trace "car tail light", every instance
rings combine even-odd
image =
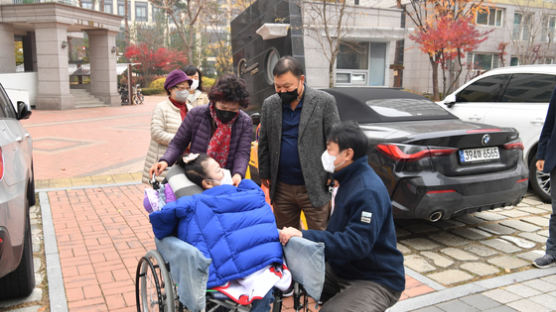
[[[458,150],[454,148],[438,149],[432,149],[425,147],[420,148],[415,146],[411,147],[407,145],[404,146],[409,148],[403,150],[399,147],[404,145],[388,144],[379,144],[376,148],[391,158],[395,160],[407,160],[412,161],[421,159],[428,156],[434,157],[435,156],[439,156],[450,155]]]
[[[517,149],[524,150],[524,146],[522,142],[520,141],[518,142],[513,142],[504,144],[503,147],[508,150],[513,149]]]
[[[435,190],[427,191],[426,194],[440,194],[451,193],[455,193],[456,191],[452,189],[447,189],[445,190]]]
[[[492,128],[488,129],[479,129],[467,130],[466,133],[469,134],[479,133],[496,132],[501,132],[501,129],[497,128]]]
[[[3,179],[4,167],[3,161],[4,162],[3,156],[2,149],[0,146],[0,179],[1,181]]]

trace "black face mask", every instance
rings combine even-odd
[[[279,95],[281,100],[284,105],[289,105],[292,101],[296,100],[299,95],[298,94],[298,89],[296,89],[292,91],[283,92],[279,92],[278,95]]]
[[[223,123],[227,123],[231,121],[238,113],[239,112],[236,112],[224,110],[217,109],[215,108],[217,118]]]

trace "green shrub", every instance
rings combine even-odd
[[[165,94],[165,90],[162,88],[142,88],[142,91],[143,95],[154,95]]]

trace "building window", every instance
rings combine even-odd
[[[478,13],[477,16],[476,23],[480,25],[495,26],[499,27],[502,26],[503,14],[504,11],[501,9],[491,8],[482,12]]]
[[[121,16],[125,16],[125,3],[122,1],[121,3],[119,0],[118,5],[118,15]],[[128,15],[127,19],[130,20],[131,12],[131,5],[129,0],[128,3]]]
[[[518,57],[511,57],[510,64],[510,66],[517,66],[519,65],[519,61]]]
[[[92,0],[82,0],[81,3],[81,7],[84,8],[89,9],[93,9],[93,4]]]
[[[544,42],[554,42],[556,30],[556,16],[544,16],[543,19],[542,26],[542,30],[541,41]]]
[[[105,2],[104,5],[104,12],[107,13],[113,14],[113,6],[111,2],[109,3]]]
[[[545,58],[544,64],[554,64],[554,58]]]
[[[354,0],[354,5],[359,5],[359,0]]]
[[[339,53],[337,57],[337,69],[368,69],[369,52],[368,50],[370,45],[366,42],[362,43],[340,43]]]
[[[135,4],[135,20],[138,21],[147,21],[148,16],[147,15],[147,2],[140,2],[136,1]]]
[[[529,14],[515,13],[514,16],[514,21],[512,35],[512,39],[515,40],[529,40],[530,38],[530,31],[531,15]]]
[[[472,65],[472,70],[479,70],[484,71],[499,67],[499,55],[491,53],[470,53],[469,52],[467,62]]]

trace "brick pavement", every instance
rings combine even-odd
[[[142,207],[143,184],[133,185],[50,191],[48,195],[57,241],[68,307],[72,311],[106,310],[111,311],[135,311],[134,283],[136,266],[140,257],[148,250],[154,248],[153,235],[147,214]],[[434,291],[432,288],[408,276],[406,284],[407,289],[402,296],[403,299]]]

